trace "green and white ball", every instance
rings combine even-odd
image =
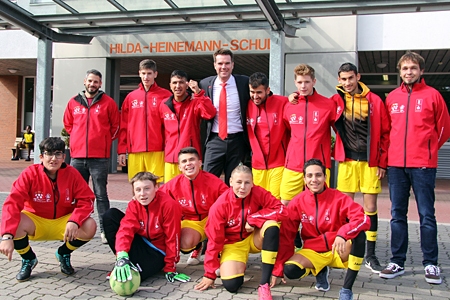
[[[132,275],[132,280],[129,280],[125,282],[120,282],[115,280],[114,276],[111,273],[110,280],[110,285],[112,289],[117,295],[122,296],[129,296],[136,292],[140,285],[141,281],[140,273],[139,272],[132,269],[131,271]]]

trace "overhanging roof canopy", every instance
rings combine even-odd
[[[94,36],[110,34],[126,34],[156,32],[166,32],[233,29],[270,28],[274,30],[285,31],[288,36],[292,36],[305,18],[311,17],[345,15],[391,13],[450,10],[450,1],[438,0],[426,0],[406,1],[402,0],[344,1],[319,0],[313,1],[291,0],[132,0],[6,0],[0,0],[0,29],[22,29],[40,37],[45,37],[56,42],[85,43]]]

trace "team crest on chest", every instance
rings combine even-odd
[[[422,99],[416,99],[415,108],[415,112],[422,112],[423,101],[425,100]]]

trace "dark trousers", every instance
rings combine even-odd
[[[94,192],[96,199],[96,204],[100,222],[100,229],[103,233],[103,225],[102,216],[110,207],[109,199],[107,193],[108,166],[109,158],[71,158],[71,165],[78,170],[87,183],[89,183],[89,177],[92,177],[93,187]]]
[[[412,186],[420,219],[420,239],[421,249],[423,253],[423,266],[438,264],[437,225],[435,215],[435,190],[436,168],[409,168],[389,167],[387,172],[390,197],[391,201],[391,219],[390,223],[391,229],[391,248],[392,256],[390,261],[395,263],[403,267],[406,260],[406,255],[408,248],[408,226],[407,219],[410,191]]]
[[[162,270],[165,264],[164,261],[164,255],[160,252],[150,247],[144,240],[142,236],[136,234],[134,238],[128,253],[131,262],[135,265],[140,267],[141,271],[141,281],[142,281],[156,274]],[[111,208],[105,212],[103,216],[104,232],[110,247],[114,254],[116,254],[115,246],[116,240],[116,235],[120,226],[120,222],[125,215],[124,213],[116,208]]]
[[[225,174],[225,182],[228,186],[230,185],[229,180],[232,172],[241,162],[244,163],[246,152],[246,145],[243,132],[231,134],[224,141],[219,137],[217,133],[211,133],[205,148],[204,163],[204,170],[220,177],[223,170]]]

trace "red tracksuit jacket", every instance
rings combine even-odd
[[[314,90],[313,94],[305,97],[299,96],[299,101],[296,105],[288,103],[285,108],[283,117],[286,124],[291,131],[291,136],[287,151],[285,167],[290,170],[297,172],[303,172],[303,166],[306,161],[313,158],[320,159],[327,168],[331,168],[331,128],[335,121],[336,107],[335,102],[319,94]]]
[[[129,93],[122,104],[121,116],[118,145],[118,154],[145,152],[163,151],[164,147],[164,129],[159,114],[159,107],[160,103],[168,98],[172,95],[170,91],[160,87],[155,83],[146,92],[141,82],[138,89]]]
[[[194,180],[192,180],[181,174],[172,179],[161,187],[160,190],[168,195],[180,204],[182,211],[182,220],[188,220],[200,221],[208,216],[209,210],[212,205],[222,193],[228,190],[228,186],[219,178],[214,175],[201,170]]]
[[[28,167],[22,172],[12,186],[11,191],[5,201],[2,209],[1,228],[2,235],[11,233],[14,237],[20,221],[20,211],[25,210],[45,219],[56,219],[71,213],[70,221],[75,223],[80,227],[84,222],[93,212],[93,205],[95,198],[93,193],[80,174],[76,169],[63,163],[57,174],[56,180],[52,181],[45,172],[43,164],[35,164]]]
[[[285,105],[288,103],[288,98],[283,96],[273,95],[272,92],[265,102],[257,106],[250,100],[248,104],[247,115],[247,122],[248,134],[252,152],[252,168],[260,170],[266,170],[278,167],[284,166],[289,137],[286,125],[282,119]],[[256,130],[258,125],[263,138],[259,141]]]
[[[63,118],[64,127],[70,135],[70,147],[71,157],[76,158],[109,158],[112,141],[117,138],[119,127],[120,119],[118,107],[114,100],[103,92],[101,90],[94,98],[90,106],[88,105],[84,91],[70,99],[66,107]]]
[[[211,208],[205,230],[208,240],[207,249],[204,262],[205,276],[212,279],[216,278],[215,270],[220,266],[218,255],[222,251],[224,244],[231,244],[246,239],[250,234],[245,229],[246,222],[255,227],[261,228],[267,220],[273,220],[280,222],[287,218],[288,214],[285,206],[267,191],[259,186],[253,186],[249,195],[243,199],[236,197],[231,187],[218,198]]]
[[[450,138],[450,120],[447,107],[442,97],[438,91],[431,87],[427,86],[423,78],[420,83],[414,84],[411,91],[403,84],[389,94],[386,100],[386,106],[391,126],[390,137],[390,145],[388,151],[388,166],[398,167],[429,168],[436,168],[438,159],[438,149]]]
[[[124,251],[128,253],[135,234],[142,236],[149,240],[154,246],[166,253],[164,260],[165,264],[163,269],[165,273],[176,271],[176,265],[179,260],[181,223],[180,224],[181,214],[181,210],[178,204],[166,194],[157,190],[154,200],[147,206],[143,206],[137,200],[132,199],[128,204],[124,218],[121,220],[120,227],[116,235],[116,242],[115,246],[116,252]]]
[[[205,96],[204,90],[202,90],[198,95],[189,95],[185,101],[181,103],[179,114],[178,116],[175,110],[173,101],[173,96],[161,104],[159,110],[161,121],[164,125],[165,141],[165,145],[164,149],[165,153],[165,162],[170,163],[178,163],[178,153],[182,148],[190,146],[196,148],[199,153],[202,153],[201,149],[200,132],[200,125],[201,119],[210,120],[216,115],[216,108],[214,107],[210,98]]]

